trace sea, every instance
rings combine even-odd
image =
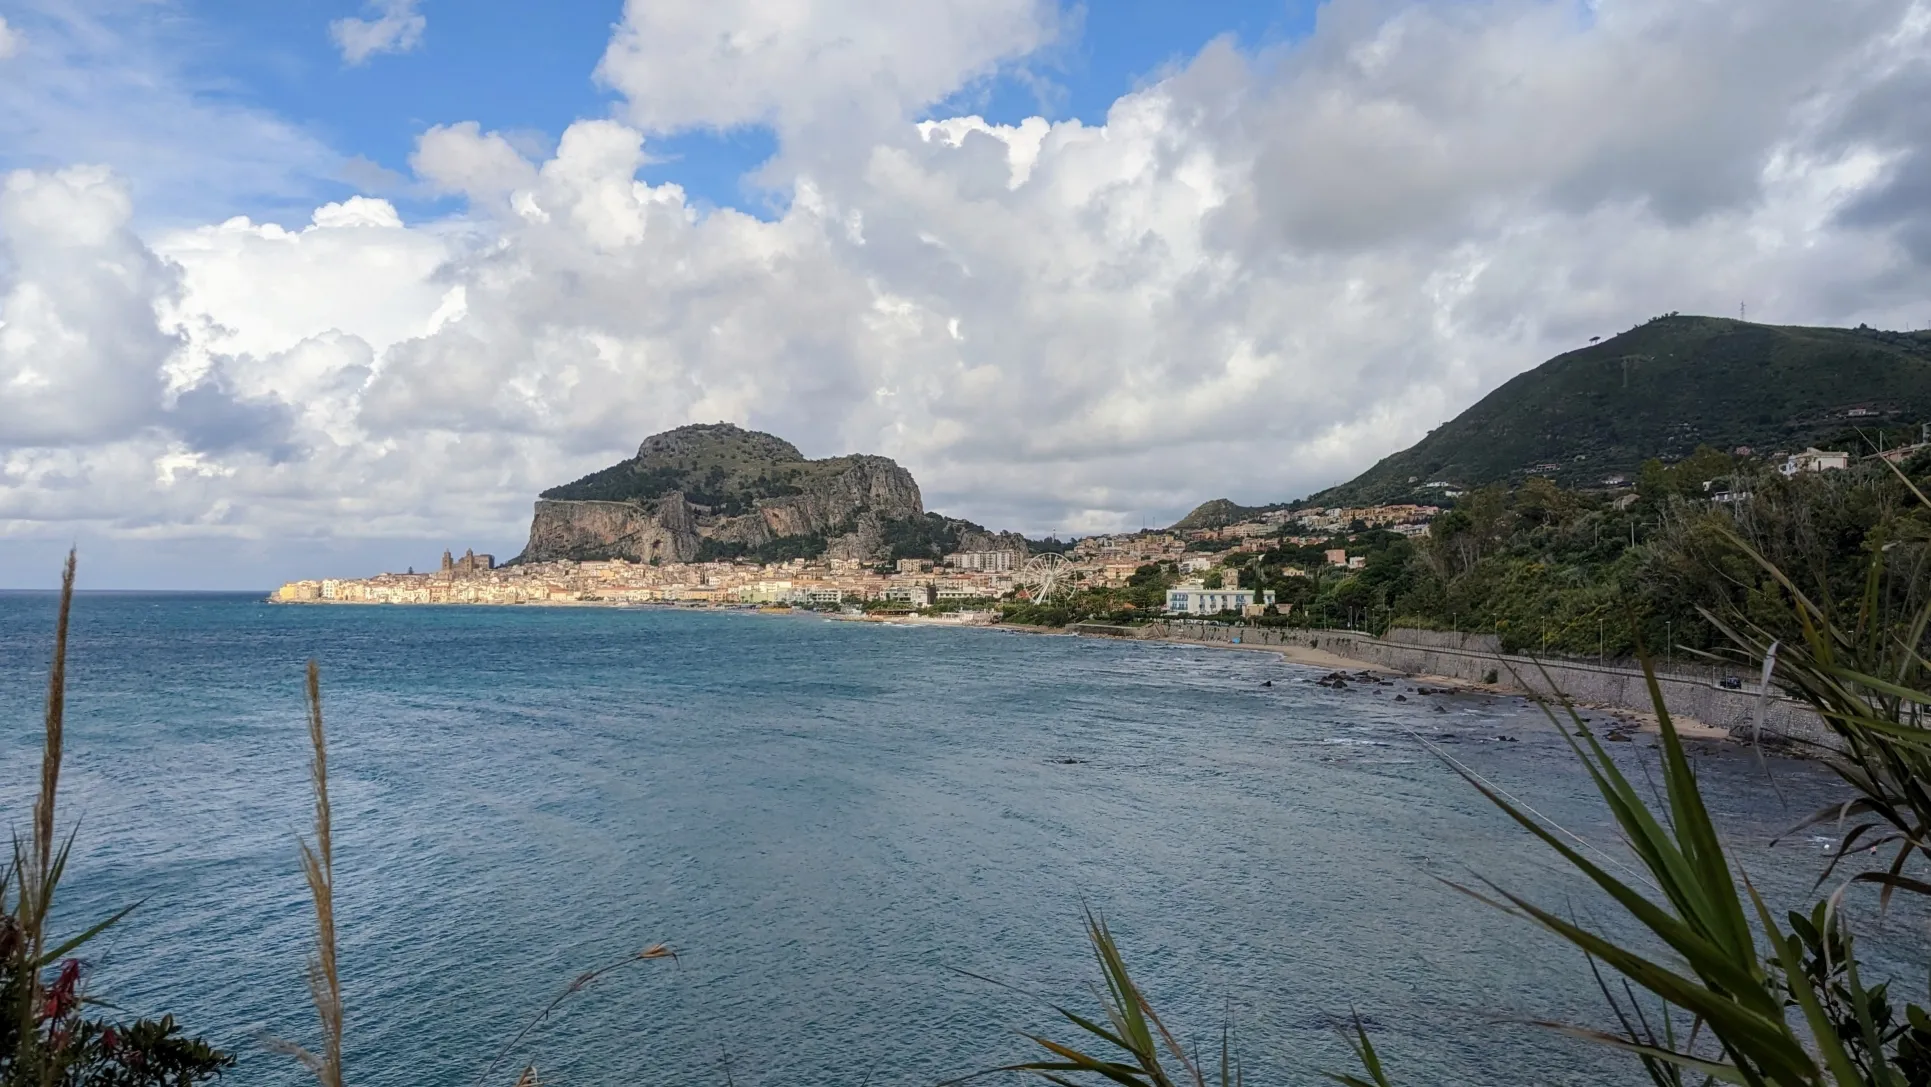
[[[1212,1067],[1226,1041],[1248,1084],[1312,1084],[1356,1066],[1340,1030],[1358,1014],[1399,1084],[1646,1083],[1631,1061],[1532,1024],[1543,1019],[1608,1026],[1603,999],[1579,953],[1467,892],[1503,888],[1591,924],[1627,931],[1604,897],[1483,797],[1462,774],[1472,774],[1625,863],[1604,808],[1560,734],[1525,700],[1477,693],[1420,693],[1415,682],[1317,686],[1322,673],[1271,653],[974,629],[833,621],[818,615],[634,608],[272,606],[258,594],[82,593],[74,604],[60,826],[76,835],[56,927],[70,933],[131,904],[135,911],[85,949],[93,994],[131,1015],[166,1014],[238,1055],[226,1083],[286,1085],[307,1077],[276,1045],[319,1043],[303,973],[315,930],[297,854],[313,815],[302,691],[305,661],[319,661],[327,731],[349,1084],[510,1086],[527,1065],[551,1085],[930,1085],[1043,1055],[1026,1034],[1095,1046],[1058,1013],[1100,1011],[1083,917],[1103,918],[1163,1020]],[[1844,792],[1823,767],[1705,741],[1692,745],[1711,805],[1749,875],[1778,904],[1803,901],[1833,842],[1827,835],[1772,836]],[[37,776],[55,597],[0,593],[0,809],[16,835],[25,831]],[[1849,903],[1869,920],[1868,968],[1922,977],[1924,932],[1853,891]],[[1651,737],[1613,745],[1631,773],[1654,781]],[[661,942],[676,958],[625,962]]]

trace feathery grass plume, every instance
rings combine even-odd
[[[18,880],[7,942],[16,943],[21,962],[14,1034],[18,1048],[11,1062],[16,1071],[28,1064],[41,1064],[46,1075],[57,1073],[60,1053],[42,1051],[39,1027],[44,1007],[42,969],[129,912],[124,911],[48,955],[46,947],[46,920],[73,841],[55,847],[55,814],[60,770],[64,754],[65,676],[69,626],[77,565],[76,549],[70,549],[63,570],[43,721],[43,757],[29,843],[25,847],[15,838],[9,880],[0,880],[0,901],[7,882]]]
[[[135,909],[132,905],[49,948],[45,925],[74,841],[72,832],[56,846],[55,820],[59,773],[64,755],[64,713],[67,643],[77,559],[71,549],[64,569],[44,719],[43,760],[29,841],[14,837],[10,854],[0,865],[0,1083],[10,1087],[70,1087],[99,1084],[103,1087],[186,1087],[220,1075],[234,1060],[200,1039],[181,1036],[171,1016],[120,1024],[87,1017],[87,1012],[101,1004],[85,995],[85,965],[72,954]]]
[[[315,797],[315,843],[300,842],[301,865],[312,896],[317,928],[316,952],[308,960],[307,979],[322,1030],[323,1044],[319,1054],[293,1046],[292,1052],[315,1076],[322,1087],[343,1087],[342,1048],[344,1015],[341,985],[337,966],[336,935],[334,921],[332,831],[327,776],[327,758],[317,662],[310,660],[307,665],[306,686],[309,731],[312,748],[311,776]]]
[[[63,569],[62,584],[56,623],[55,643],[50,668],[44,718],[44,742],[40,786],[35,805],[33,842],[36,862],[33,874],[38,880],[45,880],[52,868],[56,798],[64,744],[65,673],[69,626],[77,563],[77,551],[71,548]],[[42,949],[44,927],[37,924],[30,934],[30,946],[36,957]],[[49,894],[38,902],[38,920],[44,920],[50,902],[52,886],[47,886]]]
[[[16,934],[30,969],[25,970],[25,991],[18,1011],[20,1045],[34,1045],[41,1008],[41,966],[46,954],[46,917],[68,857],[67,848],[54,852],[54,800],[60,792],[60,763],[66,735],[66,713],[68,709],[68,619],[73,611],[73,572],[75,568],[75,550],[68,548],[68,563],[60,572],[60,607],[54,619],[54,657],[46,669],[46,708],[41,743],[41,791],[33,800],[33,837],[24,856],[16,839],[14,846],[14,874],[18,878]]]

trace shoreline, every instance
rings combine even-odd
[[[1425,673],[1411,673],[1316,648],[1287,645],[1266,645],[1153,636],[1111,638],[1121,642],[1158,643],[1220,650],[1253,651],[1276,654],[1287,664],[1342,673],[1371,675],[1408,681],[1418,686],[1523,699],[1533,704],[1538,700],[1531,694],[1505,686]],[[1661,726],[1655,712],[1577,699],[1568,700],[1574,710],[1600,714],[1633,726],[1638,733],[1659,735]],[[1720,740],[1742,744],[1729,730],[1673,711],[1670,719],[1683,739]],[[994,628],[1037,633],[1058,633],[1078,637],[1107,637],[1068,630],[1000,624]]]
[[[749,603],[725,605],[710,602],[630,601],[555,599],[489,604],[462,601],[406,603],[329,600],[280,600],[269,597],[262,602],[277,605],[312,605],[358,607],[392,607],[613,608],[627,610],[706,611],[817,617],[829,621],[951,629],[1001,631],[1034,636],[1093,637],[1122,642],[1155,643],[1212,649],[1266,652],[1294,666],[1351,674],[1360,673],[1409,681],[1421,686],[1537,701],[1534,694],[1503,685],[1426,673],[1413,673],[1318,648],[1277,644],[1259,644],[1146,635],[1116,636],[1081,632],[1075,629],[909,615],[849,615],[789,607],[773,607]],[[1569,699],[1575,710],[1600,714],[1633,726],[1637,731],[1654,735],[1661,729],[1653,709],[1643,709],[1579,699]],[[1722,740],[1744,744],[1725,728],[1709,724],[1685,713],[1671,712],[1672,721],[1684,739]]]

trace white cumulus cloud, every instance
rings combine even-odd
[[[419,0],[374,0],[368,6],[371,18],[345,17],[332,21],[329,26],[330,37],[340,51],[345,64],[362,66],[375,54],[408,52],[420,45],[428,20],[417,10]]]
[[[1808,0],[1604,0],[1590,11],[1522,0],[1331,0],[1306,39],[1255,54],[1221,42],[1114,103],[1102,123],[917,115],[986,71],[1021,60],[1052,34],[1051,12],[1020,3],[911,5],[943,33],[887,4],[630,4],[601,71],[627,98],[616,119],[579,120],[541,162],[511,136],[457,121],[425,130],[410,163],[423,185],[468,197],[464,215],[415,223],[368,196],[320,207],[300,230],[240,219],[135,236],[126,188],[101,170],[20,172],[0,198],[0,419],[0,458],[0,537],[66,536],[86,524],[114,539],[280,541],[303,554],[371,554],[366,541],[437,539],[513,552],[535,491],[623,457],[643,435],[686,422],[728,419],[790,437],[812,455],[880,451],[913,469],[933,507],[1005,527],[1091,531],[1165,522],[1206,496],[1282,500],[1347,477],[1546,357],[1666,311],[1750,314],[1777,322],[1916,326],[1931,284],[1931,125],[1919,107],[1931,78],[1931,23],[1924,0],[1841,0],[1824,14]],[[677,186],[638,181],[652,131],[748,122],[780,131],[781,215],[697,208]]]
[[[126,189],[100,168],[77,167],[45,175],[22,170],[7,175],[0,190],[0,351],[0,449],[66,445],[122,436],[147,426],[158,417],[165,380],[163,369],[178,342],[158,327],[155,308],[178,293],[178,273],[155,256],[128,228],[131,206]]]
[[[626,96],[628,119],[648,131],[769,123],[790,132],[805,128],[867,128],[881,121],[896,121],[1054,40],[1062,20],[1053,0],[629,0],[597,73],[603,81]]]
[[[479,208],[533,182],[536,169],[501,133],[481,133],[479,123],[471,121],[445,126],[434,126],[422,135],[409,163],[419,178],[441,192],[465,194]]]
[[[4,16],[0,16],[0,61],[11,59],[20,49],[23,42],[22,36],[18,31],[11,27]]]

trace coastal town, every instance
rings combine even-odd
[[[1257,0],[1195,4],[1074,0],[482,0],[0,0],[0,793],[14,847],[0,857],[0,1087],[463,1087],[1141,1085],[1931,1087],[1931,109],[1931,0]]]
[[[803,558],[767,564],[736,561],[648,563],[621,559],[498,564],[491,554],[446,552],[433,572],[384,573],[372,577],[299,580],[282,585],[270,598],[277,603],[380,604],[770,606],[852,608],[888,606],[903,610],[937,609],[973,620],[1001,599],[1033,599],[1040,587],[1027,584],[1028,554],[1011,549],[955,552],[940,559],[903,558],[877,563],[841,558]],[[1354,528],[1382,528],[1407,536],[1424,536],[1438,507],[1406,504],[1352,508],[1268,511],[1222,527],[1146,531],[1081,538],[1057,554],[1055,581],[1060,587],[1120,587],[1148,564],[1169,564],[1182,575],[1199,575],[1171,590],[1169,611],[1195,614],[1268,607],[1272,596],[1206,584],[1214,568],[1280,546],[1317,546]],[[1362,558],[1333,550],[1326,559],[1333,566],[1359,568]]]

